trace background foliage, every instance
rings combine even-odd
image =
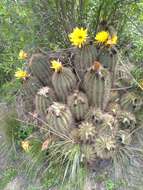
[[[25,0],[23,1],[19,0],[15,1],[7,0],[2,0],[0,3],[0,69],[0,87],[6,82],[12,80],[16,67],[22,67],[25,63],[22,61],[18,60],[18,52],[22,49],[31,53],[40,49],[52,50],[69,45],[67,35],[75,25],[85,26],[89,28],[91,33],[95,34],[98,29],[98,23],[102,20],[106,20],[110,23],[115,26],[118,32],[118,36],[120,37],[120,46],[126,46],[126,53],[131,59],[133,61],[141,62],[142,58],[142,54],[143,44],[141,39],[143,34],[142,29],[143,15],[142,17],[143,1],[129,0],[120,1],[118,0],[96,0],[98,1],[90,0],[47,0]],[[5,88],[9,88],[7,85]]]
[[[0,3],[0,101],[4,100],[5,101],[13,100],[20,86],[20,82],[15,80],[13,76],[18,67],[22,68],[26,63],[18,59],[19,51],[22,49],[31,54],[35,52],[51,50],[56,50],[59,48],[66,48],[69,44],[67,35],[76,25],[90,28],[92,38],[99,28],[99,22],[105,20],[106,20],[116,28],[119,38],[118,48],[120,48],[129,60],[137,65],[137,71],[133,73],[137,79],[142,77],[141,70],[143,67],[142,58],[143,60],[143,43],[142,39],[143,35],[143,0],[70,0],[1,0]],[[46,177],[44,183],[47,188],[52,184],[51,179],[56,180],[53,177],[53,169],[50,173],[51,177],[48,182]],[[21,126],[18,135],[17,133],[18,138],[23,139],[23,127]],[[113,189],[114,184],[110,180],[107,184],[108,189]],[[10,170],[10,175],[12,172],[12,176],[15,176],[15,170],[14,172]],[[25,132],[29,134],[31,132],[24,128]],[[19,127],[19,125],[14,124],[13,126]],[[11,123],[6,126],[11,127]]]

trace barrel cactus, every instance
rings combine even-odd
[[[54,146],[59,146],[54,150],[59,153],[55,153],[50,157],[56,156],[56,161],[59,156],[59,163],[61,160],[62,165],[68,163],[65,176],[77,171],[75,167],[80,165],[87,167],[90,162],[90,170],[98,168],[98,163],[102,161],[116,161],[115,163],[124,158],[124,154],[129,155],[128,149],[133,146],[134,138],[136,138],[136,133],[141,126],[136,117],[138,113],[143,110],[143,98],[135,93],[134,86],[128,90],[122,86],[122,88],[117,86],[118,80],[116,73],[116,67],[119,65],[117,51],[115,47],[117,40],[117,36],[109,31],[102,31],[97,34],[95,38],[96,41],[91,43],[87,39],[87,30],[76,28],[69,37],[72,44],[76,46],[75,48],[68,49],[73,56],[71,61],[61,59],[62,51],[56,59],[51,58],[48,52],[46,56],[41,54],[33,54],[26,69],[30,72],[28,79],[24,80],[22,90],[35,101],[33,101],[32,111],[37,113],[37,119],[39,122],[39,126],[45,129],[45,136],[54,136]],[[69,170],[69,164],[74,163],[72,170]],[[81,32],[78,39],[76,35]]]
[[[46,87],[42,87],[37,93],[35,97],[35,100],[36,112],[43,117],[46,115],[47,111],[47,110],[49,107],[53,102],[54,101],[56,100],[55,95],[53,90],[47,86]]]
[[[49,107],[47,111],[47,115],[46,117],[47,123],[49,126],[50,129],[51,127],[53,131],[58,133],[58,132],[62,134],[67,134],[72,126],[72,115],[68,107],[66,107],[66,105],[60,103],[54,102],[53,103],[50,107]]]
[[[68,97],[67,101],[69,108],[70,106],[71,111],[73,114],[76,120],[80,121],[80,120],[84,119],[85,116],[87,112],[89,107],[88,104],[88,100],[85,94],[81,92],[77,91],[76,90],[73,94]]]

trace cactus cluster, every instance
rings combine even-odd
[[[73,51],[74,56],[71,63],[64,63],[60,62],[60,58],[56,60],[52,60],[41,54],[33,55],[29,63],[28,68],[30,72],[30,76],[23,84],[23,88],[27,94],[27,96],[33,96],[33,113],[36,109],[39,118],[44,120],[48,124],[44,126],[49,130],[51,135],[57,135],[56,141],[60,140],[64,141],[65,138],[70,139],[72,143],[78,143],[81,147],[81,162],[89,163],[98,159],[104,160],[109,159],[113,159],[123,147],[131,145],[134,136],[134,132],[139,126],[136,116],[137,112],[143,108],[143,100],[142,96],[136,94],[133,89],[125,90],[127,89],[118,90],[118,78],[116,78],[116,70],[119,64],[117,59],[118,55],[115,51],[111,51],[112,47],[106,47],[106,51],[104,51],[100,48],[90,44],[86,44],[81,48]],[[55,65],[51,66],[51,61],[55,61]]]

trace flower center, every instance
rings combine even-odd
[[[77,38],[81,39],[84,37],[80,36]]]

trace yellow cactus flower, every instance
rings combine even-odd
[[[106,43],[108,45],[113,46],[111,45],[116,45],[117,43],[117,39],[118,39],[117,35],[114,35],[108,39]]]
[[[24,151],[28,152],[30,149],[30,144],[28,140],[23,141],[21,142],[21,146],[24,150]]]
[[[20,50],[19,54],[19,58],[20,60],[24,60],[27,59],[28,55],[25,51],[21,50]]]
[[[24,79],[28,77],[29,75],[27,72],[21,69],[18,69],[15,73],[15,77],[18,79]]]
[[[51,62],[52,66],[50,67],[56,71],[54,72],[58,72],[62,70],[62,66],[63,67],[61,62],[54,60],[52,61]]]
[[[109,32],[105,31],[100,31],[102,32],[98,32],[95,37],[95,40],[99,43],[104,43],[108,40],[109,36]]]
[[[88,36],[87,31],[87,29],[81,28],[75,27],[77,28],[74,28],[72,33],[69,34],[69,38],[71,43],[73,43],[71,44],[80,48],[83,46],[86,41]]]

